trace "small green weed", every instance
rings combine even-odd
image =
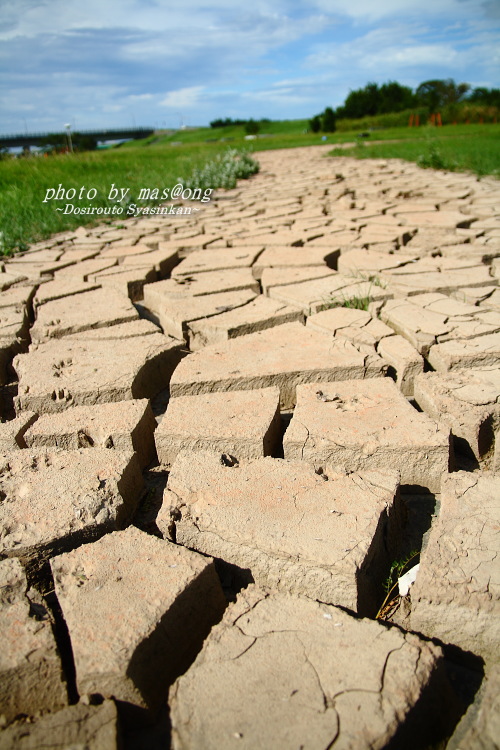
[[[372,285],[382,287],[384,286],[381,280],[376,276],[363,273],[359,271],[351,274],[353,278],[368,282],[369,284],[366,294],[349,295],[344,292],[339,295],[332,294],[321,307],[321,311],[338,307],[342,307],[366,311],[369,311],[369,307],[372,301],[372,297],[371,293]]]
[[[414,550],[405,557],[392,563],[389,574],[383,586],[386,595],[376,616],[376,619],[384,619],[393,609],[395,604],[399,598],[399,594],[394,595],[394,591],[398,585],[398,580],[406,569],[414,566],[408,564],[413,561],[416,565],[416,559],[420,554],[419,550]]]
[[[343,298],[332,295],[332,296],[325,300],[324,304],[319,307],[317,311],[323,311],[340,307],[368,311],[371,300],[370,296],[363,296],[343,297]]]
[[[449,163],[443,156],[439,148],[435,143],[430,143],[427,149],[427,152],[420,155],[417,159],[417,165],[423,168],[429,168],[439,170],[453,170],[455,165]]]

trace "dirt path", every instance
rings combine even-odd
[[[325,158],[330,146],[259,152],[260,174],[207,202],[186,203],[176,214],[145,216],[59,235],[6,262],[0,276],[2,425],[0,612],[3,636],[0,748],[37,748],[49,738],[53,747],[117,748],[121,732],[126,748],[166,748],[227,748],[425,748],[450,739],[448,748],[493,747],[498,698],[500,421],[500,230],[498,181],[425,170],[401,161]],[[396,576],[409,572],[417,580],[406,590]]]

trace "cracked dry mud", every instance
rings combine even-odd
[[[260,153],[261,172],[191,215],[143,218],[62,233],[3,263],[0,273],[0,622],[4,643],[0,653],[0,749],[197,750],[232,748],[391,750],[498,748],[498,641],[500,629],[500,342],[498,181],[425,170],[400,161],[333,159],[320,147]],[[416,580],[406,596],[386,582],[393,565],[411,559],[405,570],[420,562]]]

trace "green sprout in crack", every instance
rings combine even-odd
[[[376,286],[382,288],[386,288],[387,282],[379,277],[378,275],[359,269],[350,269],[349,276],[355,279],[369,282],[371,285]]]
[[[368,295],[339,296],[331,295],[321,306],[320,311],[341,307],[369,311],[369,306],[372,300],[368,291]]]
[[[384,619],[395,607],[399,599],[399,593],[394,593],[398,585],[398,580],[405,571],[413,567],[416,563],[416,559],[420,554],[419,550],[414,550],[400,560],[393,561],[390,568],[389,574],[383,585],[386,595],[378,612],[375,619]],[[409,564],[414,561],[413,565]]]

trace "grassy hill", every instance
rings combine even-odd
[[[12,252],[60,231],[103,221],[103,216],[67,213],[55,209],[72,203],[79,208],[89,205],[105,207],[110,205],[109,192],[112,185],[128,189],[127,200],[133,200],[143,188],[172,187],[177,183],[189,180],[193,172],[231,148],[257,152],[262,150],[331,144],[335,146],[351,142],[351,150],[340,149],[332,151],[332,157],[350,155],[360,158],[401,158],[419,162],[422,166],[472,171],[480,175],[500,173],[500,125],[494,124],[386,128],[367,131],[368,137],[359,138],[362,122],[353,121],[353,130],[326,134],[307,132],[307,120],[290,120],[263,123],[257,138],[246,140],[244,126],[189,128],[175,132],[159,131],[141,141],[131,141],[121,146],[100,151],[18,159],[6,158],[0,161],[0,253]],[[82,200],[47,200],[48,191],[60,187],[63,191],[73,188],[78,192],[85,187]],[[90,202],[86,197],[86,191],[93,187],[98,193]]]

